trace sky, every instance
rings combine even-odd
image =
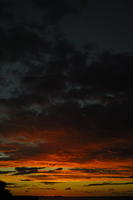
[[[65,17],[67,18],[63,21],[64,27],[63,25],[63,29],[65,33],[70,40],[76,44],[81,45],[85,44],[87,42],[86,41],[94,43],[97,48],[102,49],[106,49],[114,51],[122,51],[133,52],[133,43],[132,39],[133,31],[133,21],[132,23],[133,16],[132,9],[133,5],[132,1],[130,1],[122,0],[121,2],[117,1],[109,1],[103,0],[99,1],[95,0],[93,1],[88,1],[88,4],[83,8],[82,13],[81,15],[75,16]]]
[[[112,2],[98,1],[65,1],[57,0],[59,1],[25,0],[21,1],[13,0],[1,0],[0,5],[0,112],[0,180],[7,182],[7,188],[15,195],[62,196],[133,196],[133,121],[132,117],[133,113],[133,55],[132,22],[131,1]]]
[[[132,9],[133,5],[132,1],[130,1],[122,0],[121,2],[117,1],[108,1],[104,0],[98,1],[99,0],[94,0],[92,1],[88,1],[88,3],[84,8],[81,15],[70,17],[66,17],[65,21],[63,22],[64,24],[63,29],[66,34],[71,41],[77,44],[82,45],[86,43],[86,41],[94,43],[97,48],[102,49],[106,49],[114,51],[126,51],[133,52],[133,43],[132,39],[133,31],[133,20],[132,22],[133,16]]]

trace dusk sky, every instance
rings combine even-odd
[[[1,0],[0,3],[0,180],[7,182],[7,188],[11,191],[13,195],[62,196],[133,196],[133,37],[133,3],[129,0],[114,1],[96,0],[54,0]]]

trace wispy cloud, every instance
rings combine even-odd
[[[133,182],[104,182],[100,183],[94,183],[86,185],[83,185],[88,187],[89,185],[89,187],[92,186],[102,186],[115,185],[132,185],[133,183]]]

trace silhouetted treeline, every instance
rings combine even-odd
[[[13,199],[11,194],[9,190],[6,189],[6,185],[8,184],[4,183],[6,182],[0,181],[0,199],[3,200],[9,200]]]

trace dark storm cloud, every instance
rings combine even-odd
[[[66,0],[58,0],[55,2],[51,0],[49,1],[38,0],[34,0],[32,1],[36,3],[36,5],[37,5],[42,9],[45,11],[44,14],[44,20],[46,20],[47,13],[49,13],[48,18],[53,24],[54,21],[54,23],[59,20],[66,16],[74,13],[78,11],[79,11],[79,8],[81,11],[81,6],[85,5],[87,2],[87,0],[86,0],[83,2],[80,0],[77,1],[73,0],[74,1]]]
[[[44,41],[40,39],[39,33],[40,34],[39,28],[41,25],[42,19],[42,15],[40,9],[36,7],[36,6],[31,0],[25,1],[19,1],[19,4],[17,0],[10,1],[5,1],[1,0],[1,8],[3,12],[1,13],[0,20],[0,40],[1,44],[0,51],[1,51],[0,60],[5,62],[10,61],[10,62],[18,60],[21,61],[23,57],[23,63],[26,59],[28,55],[28,59],[38,54],[37,52],[40,52],[41,47],[43,42]],[[37,47],[38,45],[38,49],[37,51]]]
[[[24,63],[24,59],[25,57],[25,61],[28,55],[31,59],[32,55],[37,56],[38,53],[36,52],[40,52],[40,49],[44,46],[43,42],[39,36],[39,32],[35,32],[29,28],[23,27],[16,27],[18,28],[11,27],[7,32],[5,36],[3,32],[3,37],[2,34],[0,38],[2,45],[3,43],[3,48],[1,45],[1,52],[2,50],[1,56],[1,60],[8,61],[12,62],[13,61],[23,60]],[[7,58],[9,59],[6,59]]]
[[[70,12],[73,13],[76,8],[74,8],[77,3],[72,3],[74,7],[71,11],[72,4],[66,0],[57,2],[49,1],[42,1],[30,0],[24,1],[20,0],[19,2],[16,0],[11,1],[7,0],[6,1],[2,0],[0,4],[1,8],[0,23],[0,36],[1,48],[0,46],[1,53],[0,58],[5,61],[10,60],[10,61],[17,60],[25,61],[29,62],[29,59],[36,60],[32,58],[38,57],[41,61],[42,57],[40,54],[49,49],[51,45],[48,41],[48,35],[51,36],[50,32],[52,28],[50,22],[54,21],[54,27],[55,25],[55,21],[57,22],[63,18],[61,17],[67,16]],[[79,7],[80,9],[83,2],[79,0]]]
[[[110,53],[108,52],[93,56],[90,50],[80,50],[68,41],[53,27],[49,31],[50,22],[44,23],[44,14],[49,15],[49,19],[54,20],[54,16],[57,16],[56,20],[63,17],[69,13],[69,6],[68,1],[58,1],[55,8],[55,2],[51,1],[31,1],[25,2],[21,11],[21,5],[15,0],[13,4],[6,0],[6,8],[3,0],[3,11],[1,14],[2,20],[0,23],[1,28],[0,39],[1,45],[0,49],[1,51],[0,60],[1,64],[0,71],[1,76],[0,85],[0,135],[4,137],[1,142],[1,145],[6,144],[7,146],[0,146],[1,150],[4,154],[0,158],[0,160],[14,160],[34,158],[42,154],[46,156],[54,153],[59,155],[63,158],[67,155],[68,161],[80,162],[84,162],[95,159],[101,160],[108,159],[131,159],[133,154],[132,145],[131,147],[132,140],[133,122],[132,118],[133,110],[133,96],[132,92],[133,88],[133,71],[132,67],[133,63],[133,55]],[[97,149],[93,148],[82,151],[86,145],[88,148],[90,143],[103,144]],[[25,141],[21,140],[16,142],[11,139],[17,135],[26,137]],[[36,173],[36,170],[19,170],[16,175],[20,173]],[[57,133],[51,134],[46,134],[42,131],[54,131]],[[29,141],[28,136],[33,136],[34,141]],[[103,170],[103,174],[112,172]],[[48,13],[43,12],[47,6]],[[62,130],[62,134],[58,135],[59,130]],[[41,138],[43,142],[38,141],[37,138]],[[121,138],[120,142],[116,143],[114,142]],[[22,21],[24,13],[26,17]],[[33,25],[36,17],[37,22]],[[67,135],[63,134],[65,129]],[[31,13],[31,17],[26,13]],[[18,19],[18,23],[13,22]],[[45,137],[49,141],[45,142]],[[53,170],[48,172],[53,174]],[[113,174],[117,171],[112,171]],[[67,7],[63,6],[67,4]],[[9,18],[11,23],[9,24]]]
[[[94,64],[90,67],[80,67],[77,71],[77,65],[73,65],[73,67],[68,73],[66,78],[64,78],[64,75],[54,76],[54,80],[46,73],[43,79],[33,78],[33,81],[25,82],[27,86],[36,95],[45,93],[45,98],[49,95],[49,104],[47,108],[44,108],[44,112],[46,112],[48,116],[46,117],[55,118],[54,114],[59,113],[58,117],[58,121],[59,121],[66,126],[75,126],[79,124],[78,121],[82,124],[81,128],[82,127],[86,128],[86,124],[89,120],[90,122],[87,126],[93,126],[93,124],[102,129],[100,134],[106,137],[106,129],[114,129],[114,131],[112,130],[109,135],[119,133],[117,130],[132,130],[132,119],[127,117],[129,113],[129,100],[130,102],[130,113],[132,113],[133,107],[131,99],[132,97],[130,93],[132,89],[132,76],[131,78],[132,71],[130,66],[128,67],[127,63],[123,64],[116,64],[109,66],[109,62],[105,60],[102,65],[98,63]],[[124,131],[120,134],[126,135]],[[56,74],[60,73],[56,69]],[[86,87],[86,93],[83,92]],[[111,62],[117,62],[111,58],[113,61]],[[79,93],[77,97],[75,93]],[[93,121],[92,118],[91,111],[93,115]],[[80,92],[83,95],[79,96]],[[68,118],[71,116],[72,119]],[[94,118],[96,120],[93,122]],[[72,123],[71,125],[70,120]],[[123,63],[123,61],[120,62]]]
[[[115,94],[118,92],[125,92],[131,89],[132,89],[132,74],[131,76],[132,70],[132,64],[133,60],[132,56],[124,54],[120,55],[115,54],[105,53],[98,58],[99,60],[92,62],[92,63],[89,68],[85,66],[80,62],[85,62],[85,58],[79,57],[78,54],[75,58],[76,66],[79,65],[77,69],[73,68],[71,72],[70,73],[71,83],[79,84],[81,86],[87,87],[92,86],[93,89],[92,92],[97,92],[105,94],[113,93]]]
[[[117,157],[121,158],[126,157],[130,159],[132,159],[133,153],[133,149],[131,144],[124,144],[124,143],[118,146],[120,147],[117,147],[117,145],[111,146],[108,148],[109,147],[105,148],[104,148],[99,151],[94,152],[94,156],[95,154],[98,158],[100,156],[106,158],[108,157],[113,158],[117,158]],[[129,169],[126,171],[131,171],[133,170],[129,170]]]

